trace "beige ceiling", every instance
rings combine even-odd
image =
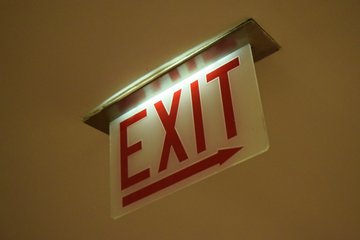
[[[0,239],[250,239],[360,239],[360,66],[360,5],[359,1],[332,1],[298,0],[260,1],[226,0],[132,1],[0,1],[0,92],[1,103],[0,124]],[[109,176],[109,145],[108,136],[82,123],[82,116],[102,101],[143,74],[199,43],[239,23],[249,17],[253,17],[283,46],[280,51],[256,63],[257,72],[270,139],[271,149],[266,153],[145,207],[118,220],[110,219]]]

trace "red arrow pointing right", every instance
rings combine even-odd
[[[243,148],[242,145],[241,147],[237,147],[226,149],[221,149],[216,153],[190,166],[172,174],[158,181],[153,183],[126,196],[122,198],[123,207],[135,202],[146,197],[167,187],[183,180],[204,170],[218,164],[221,165],[225,162],[232,156]]]

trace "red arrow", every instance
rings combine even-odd
[[[226,161],[232,156],[244,147],[236,147],[234,148],[224,149],[218,150],[218,152],[190,166],[179,171],[160,180],[149,185],[126,196],[122,200],[123,207],[135,202],[146,197],[167,187],[183,180],[193,175],[218,164],[222,165]]]

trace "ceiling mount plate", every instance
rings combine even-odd
[[[109,133],[109,124],[113,120],[149,97],[149,91],[153,95],[164,90],[164,86],[169,87],[169,78],[172,85],[173,84],[189,75],[198,69],[193,67],[205,63],[208,64],[217,60],[227,53],[233,50],[249,44],[251,45],[253,57],[255,62],[281,49],[279,45],[254,19],[248,19],[237,26],[210,39],[162,65],[149,73],[138,79],[112,96],[84,117],[83,121],[87,124],[107,134]],[[187,71],[179,71],[187,65]]]

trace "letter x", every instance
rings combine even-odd
[[[154,104],[156,110],[166,132],[159,168],[159,173],[167,168],[168,160],[169,160],[170,148],[173,147],[174,151],[180,162],[186,160],[188,157],[182,144],[177,132],[175,128],[175,124],[178,110],[181,92],[181,88],[173,94],[172,104],[171,106],[170,113],[167,112],[165,107],[162,101],[160,101]]]

